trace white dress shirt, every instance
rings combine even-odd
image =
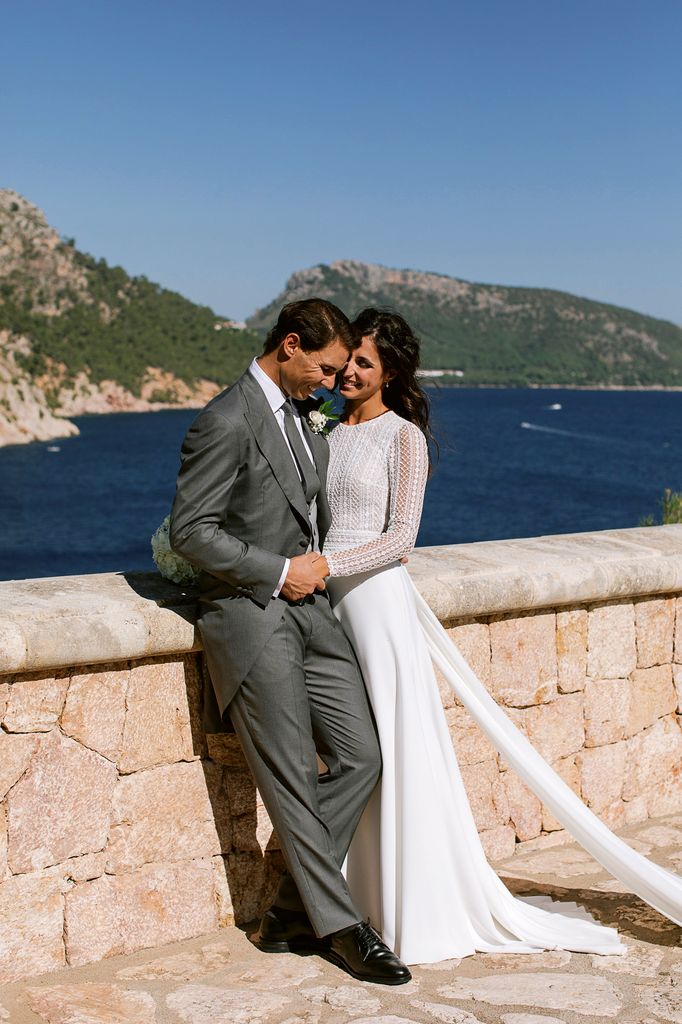
[[[301,478],[300,471],[285,431],[284,406],[288,399],[279,386],[262,370],[255,357],[249,367],[249,371],[260,386],[275,417],[293,461],[297,474]],[[301,436],[305,450],[309,456],[312,464],[315,465],[314,458],[305,437],[302,426],[300,414],[292,403],[292,409],[295,425]],[[317,546],[318,535],[317,526],[317,503],[314,497],[309,506],[309,516],[313,533],[313,543]],[[273,597],[277,597],[286,578],[291,560],[287,558]]]

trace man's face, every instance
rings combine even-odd
[[[291,335],[284,341],[284,350],[288,357],[280,366],[280,378],[282,389],[291,397],[298,399],[305,399],[322,386],[330,389],[334,387],[337,373],[345,366],[350,354],[345,345],[337,338],[323,348],[305,352],[301,347],[297,335]],[[292,343],[289,339],[296,339],[296,343]]]

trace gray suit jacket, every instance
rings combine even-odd
[[[284,604],[272,596],[284,567],[285,558],[304,553],[310,544],[311,530],[304,493],[292,457],[262,389],[248,371],[236,383],[212,400],[198,415],[185,438],[171,519],[171,548],[201,569],[199,625],[221,716],[283,615]],[[317,500],[320,547],[329,527],[330,515],[325,492],[329,448],[325,439],[312,433],[303,419],[306,440],[314,458],[322,486]]]

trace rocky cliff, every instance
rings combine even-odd
[[[200,407],[235,377],[260,342],[249,330],[238,330],[227,320],[143,278],[132,278],[119,267],[112,267],[79,251],[72,240],[60,238],[37,207],[12,190],[0,188],[0,445],[62,437],[79,432],[67,417],[90,413],[142,411],[176,407]]]

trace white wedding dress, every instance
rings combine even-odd
[[[605,954],[625,951],[615,930],[600,925],[574,903],[553,903],[547,898],[515,899],[486,861],[456,760],[432,666],[433,659],[462,703],[508,763],[588,852],[631,890],[678,924],[682,924],[682,880],[637,854],[602,823],[545,762],[491,697],[461,656],[412,583],[399,559],[413,548],[420,519],[428,464],[425,438],[417,427],[390,412],[360,425],[339,424],[330,434],[329,498],[333,521],[324,549],[331,571],[328,587],[334,610],[355,649],[375,715],[383,759],[382,779],[368,805],[352,843],[347,863],[347,877],[355,902],[400,957],[409,964],[435,962],[479,952],[520,952],[556,948]]]

